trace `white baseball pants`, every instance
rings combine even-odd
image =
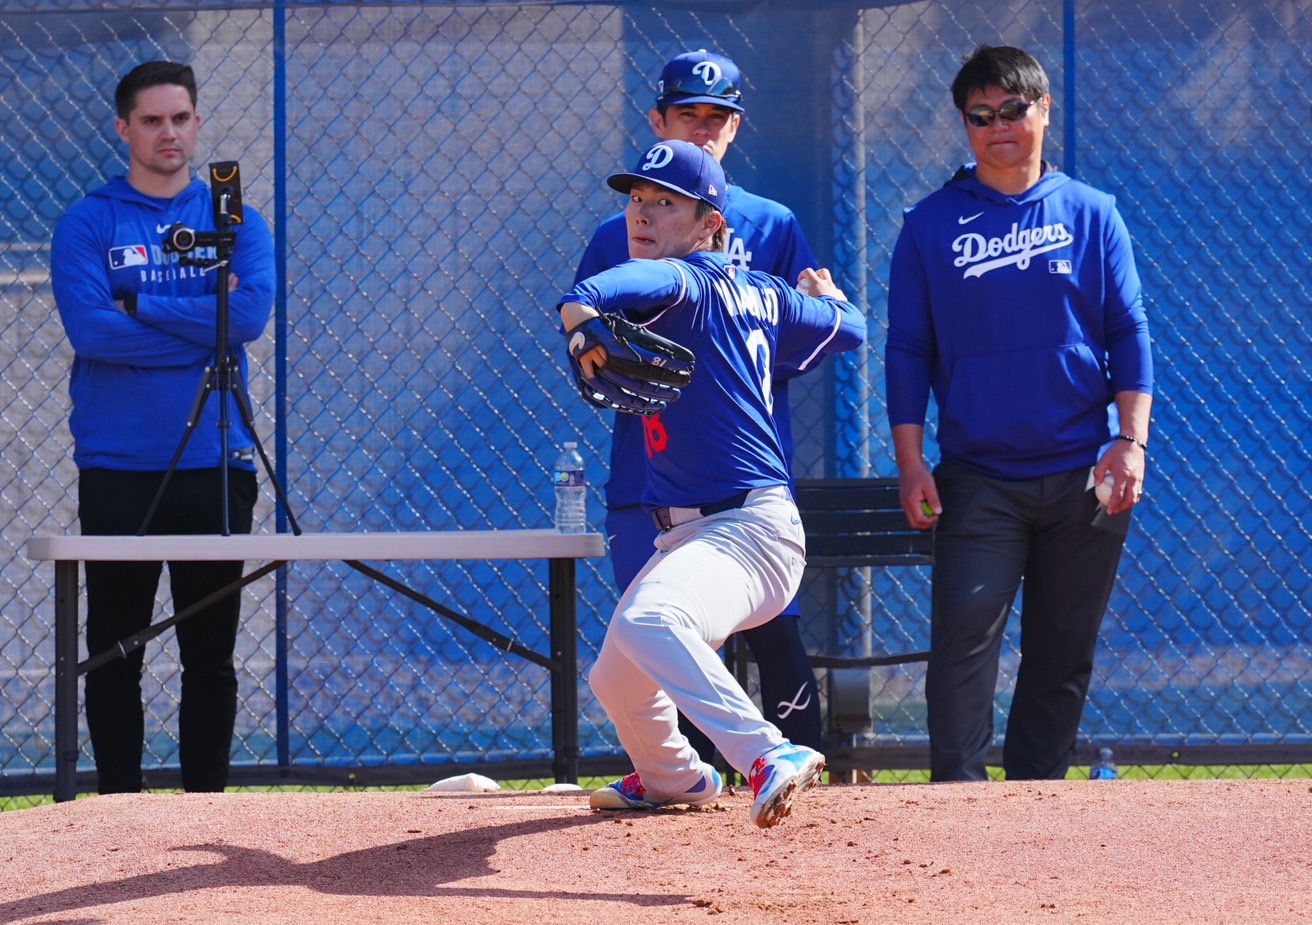
[[[762,625],[778,614],[797,592],[805,565],[805,537],[799,514],[785,485],[752,491],[743,507],[702,517],[657,535],[655,552],[620,599],[588,681],[647,789],[656,795],[681,793],[701,780],[702,764],[677,725],[677,711],[681,711],[713,741],[728,763],[746,777],[757,756],[786,741],[776,727],[767,721],[715,652],[730,634]]]

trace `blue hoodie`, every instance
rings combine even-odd
[[[52,240],[51,271],[55,300],[74,354],[70,383],[74,461],[78,467],[157,472],[166,469],[183,437],[209,366],[215,362],[218,270],[184,265],[177,254],[165,253],[162,245],[167,229],[178,222],[200,233],[216,231],[209,188],[197,178],[173,199],[158,199],[141,194],[119,176],[71,207],[59,221]],[[247,387],[246,344],[261,337],[271,314],[275,282],[274,255],[269,227],[257,213],[246,207],[243,224],[234,227],[236,239],[229,268],[239,287],[230,293],[228,342],[238,359],[237,369],[243,396]],[[219,403],[233,398],[216,389],[207,396],[200,422],[189,438],[178,469],[211,468],[220,465]],[[249,450],[255,445],[235,406],[229,403],[229,449],[233,464],[252,469]],[[137,317],[132,319],[114,304],[132,292],[137,294]],[[214,258],[216,248],[197,248],[190,257]]]
[[[1008,196],[980,183],[968,168],[907,212],[893,255],[890,277],[886,374],[889,426],[924,423],[931,389],[938,408],[937,436],[942,458],[1002,479],[1034,478],[1091,465],[1119,431],[1114,395],[1123,391],[1152,392],[1153,376],[1149,334],[1130,239],[1112,196],[1051,170],[1020,196]]]

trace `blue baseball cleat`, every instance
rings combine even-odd
[[[594,809],[623,810],[653,810],[666,806],[682,805],[693,807],[706,805],[716,800],[721,793],[722,785],[720,776],[714,768],[705,765],[702,779],[689,790],[662,798],[647,792],[637,771],[621,779],[591,793],[589,806]]]
[[[762,755],[753,765],[749,783],[755,798],[751,808],[751,821],[760,828],[771,828],[791,813],[792,802],[797,793],[810,789],[816,785],[825,766],[825,757],[815,750],[785,742]]]

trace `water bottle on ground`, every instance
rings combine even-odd
[[[586,486],[583,460],[574,441],[564,442],[562,451],[553,468],[553,483],[555,490],[555,507],[554,522],[556,530],[561,533],[578,534],[587,532]]]
[[[1090,780],[1115,780],[1118,776],[1117,768],[1114,758],[1112,748],[1104,747],[1099,750],[1098,760],[1090,768]]]

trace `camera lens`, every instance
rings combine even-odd
[[[175,224],[168,229],[165,239],[165,250],[180,253],[187,253],[193,250],[196,244],[196,234],[194,230],[181,224]]]

